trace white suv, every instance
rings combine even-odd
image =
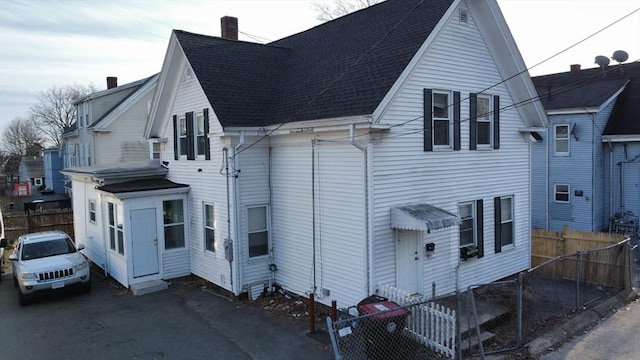
[[[91,288],[90,275],[90,267],[85,257],[78,251],[84,249],[84,245],[76,246],[68,235],[61,231],[48,231],[28,234],[19,237],[15,245],[15,251],[8,257],[12,264],[14,284],[18,288],[19,304],[25,306],[28,302],[29,298],[43,292],[67,290],[77,288],[88,292]]]

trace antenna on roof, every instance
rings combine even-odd
[[[612,59],[617,62],[619,63],[619,70],[622,75],[624,71],[622,67],[622,63],[626,61],[627,60],[629,56],[627,52],[622,50],[615,50],[613,54]]]
[[[595,57],[595,63],[599,65],[602,69],[603,78],[605,75],[606,77],[606,67],[609,65],[610,61],[608,57],[600,55],[599,55]]]

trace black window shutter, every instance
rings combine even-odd
[[[193,112],[187,112],[185,116],[187,135],[187,160],[195,160],[194,135],[195,132],[193,118]]]
[[[433,116],[432,112],[433,108],[432,103],[432,89],[423,89],[423,96],[424,99],[423,104],[423,131],[424,147],[424,151],[433,151],[432,131],[433,123]]]
[[[205,157],[206,161],[211,159],[210,152],[210,147],[208,134],[209,132],[209,113],[208,108],[204,108],[206,109],[203,109],[204,117],[204,134],[205,144],[204,142],[205,150]]]
[[[494,200],[495,222],[494,227],[495,225],[495,253],[501,253],[501,197],[495,197]]]
[[[476,201],[476,228],[477,238],[478,258],[482,258],[484,255],[484,247],[483,224],[483,201],[484,200],[480,199]]]
[[[499,149],[500,147],[500,128],[499,124],[500,112],[500,100],[499,96],[495,95],[497,96],[494,96],[493,106],[494,104],[493,113],[494,122],[493,131],[493,135],[494,139],[493,148],[495,149]]]
[[[471,93],[469,97],[470,113],[469,119],[470,127],[470,144],[469,150],[477,150],[477,93]]]
[[[178,143],[179,139],[178,132],[179,134],[177,115],[173,115],[173,128],[174,148],[174,160],[178,160],[179,158],[179,154]]]
[[[460,92],[453,92],[453,104],[454,108],[453,117],[453,127],[454,137],[453,142],[454,140],[453,149],[456,150],[461,150],[460,125],[461,112],[460,99]]]

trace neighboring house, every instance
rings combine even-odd
[[[353,305],[375,291],[377,284],[390,284],[415,294],[445,294],[474,284],[495,281],[530,267],[530,134],[546,127],[546,116],[519,52],[495,0],[389,0],[266,45],[237,41],[237,19],[223,17],[223,39],[176,30],[171,35],[145,133],[159,160],[131,165],[127,168],[89,168],[66,171],[73,179],[74,199],[75,224],[78,241],[86,243],[89,257],[124,285],[193,273],[237,295],[247,292],[254,296],[274,283],[297,294],[315,293],[317,300],[328,305],[333,299],[343,306]]]
[[[44,189],[45,181],[44,161],[42,156],[22,156],[19,166],[19,182],[22,184],[28,184],[27,195],[32,195],[39,194],[40,190]],[[21,190],[18,195],[24,195]]]
[[[533,80],[548,115],[550,124],[547,131],[540,133],[542,141],[532,145],[534,168],[532,172],[532,226],[546,229],[561,230],[566,224],[569,228],[590,231],[602,231],[617,230],[627,231],[614,228],[634,221],[636,233],[640,211],[640,62],[611,65],[604,68],[580,69],[580,65],[573,65],[568,72],[535,77]]]
[[[50,190],[57,194],[65,194],[64,181],[64,177],[60,171],[63,169],[63,159],[58,148],[50,148],[44,150],[43,154],[45,178],[45,189]]]
[[[157,79],[156,75],[124,85],[117,86],[117,77],[107,77],[107,89],[91,94],[76,103],[77,111],[77,120],[68,128],[63,133],[62,155],[64,159],[64,168],[83,167],[95,165],[101,166],[130,161],[149,159],[149,153],[147,142],[143,137],[143,132]]]

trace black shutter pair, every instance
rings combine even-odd
[[[477,97],[477,93],[471,93],[469,96],[470,114],[469,118],[470,128],[470,139],[469,150],[477,150]],[[500,128],[499,124],[500,112],[500,101],[499,96],[495,95],[493,98],[493,149],[500,149]]]
[[[194,112],[187,112],[185,115],[187,138],[187,160],[195,160],[196,156],[195,142],[196,130],[194,124]],[[209,132],[209,113],[208,108],[203,109],[204,115],[205,158],[205,159],[210,161],[210,147],[208,134]],[[178,160],[180,155],[179,151],[179,124],[177,115],[173,115],[173,124],[174,146],[174,159]]]
[[[433,151],[433,111],[433,89],[423,89],[423,143],[424,151]],[[453,95],[453,150],[460,150],[460,92],[454,92]]]

